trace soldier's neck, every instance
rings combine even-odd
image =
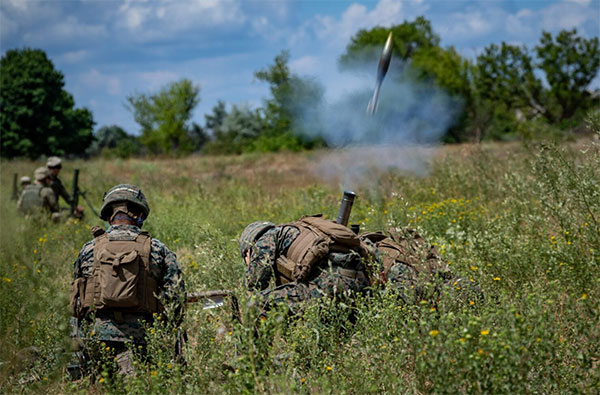
[[[133,220],[131,220],[123,218],[119,218],[114,220],[110,223],[111,226],[120,225],[130,225],[137,226],[137,223]]]

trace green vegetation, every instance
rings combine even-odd
[[[150,337],[150,363],[137,365],[137,377],[126,380],[102,375],[71,384],[64,376],[68,338],[67,296],[73,262],[81,245],[90,238],[89,227],[101,222],[90,214],[81,222],[30,224],[16,214],[8,187],[0,190],[0,386],[6,393],[33,392],[254,393],[381,393],[428,392],[517,393],[591,393],[600,385],[600,339],[600,143],[593,139],[556,146],[552,144],[522,146],[504,143],[444,147],[436,158],[429,176],[422,178],[393,173],[372,177],[373,183],[361,189],[350,220],[361,223],[364,231],[393,226],[413,226],[438,248],[456,274],[479,283],[485,294],[485,302],[462,303],[444,296],[435,310],[427,301],[414,306],[400,304],[394,295],[379,293],[352,306],[324,302],[311,307],[302,319],[288,322],[276,313],[253,329],[252,304],[242,287],[243,264],[238,256],[236,238],[247,223],[261,219],[284,223],[307,213],[325,212],[330,218],[336,215],[341,191],[315,176],[319,157],[336,153],[316,150],[310,153],[195,157],[149,161],[136,159],[65,162],[65,182],[74,167],[81,168],[80,183],[97,204],[105,190],[123,180],[141,185],[153,209],[145,227],[177,253],[190,290],[233,288],[240,297],[244,325],[234,324],[227,309],[203,311],[198,304],[189,306],[184,324],[190,337],[185,350],[187,366],[173,364],[169,330],[157,324]],[[3,186],[14,172],[24,175],[40,164],[22,161],[1,162]],[[28,357],[30,345],[39,348],[39,358]],[[588,121],[597,127],[597,114]]]
[[[47,57],[44,51],[36,49],[24,49],[20,50],[8,50],[0,60],[0,135],[2,156],[6,158],[21,157],[37,158],[41,155],[83,154],[93,140],[92,128],[94,124],[92,113],[86,108],[75,108],[72,95],[63,89],[64,85],[63,74],[55,69],[53,63]]]
[[[191,152],[194,148],[189,121],[192,116],[192,112],[199,101],[199,94],[200,88],[187,79],[183,79],[169,84],[154,94],[134,94],[127,98],[128,108],[132,113],[135,120],[141,127],[141,142],[152,154],[167,153],[178,153],[183,154]]]

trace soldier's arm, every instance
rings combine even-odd
[[[255,244],[251,249],[250,260],[245,273],[245,284],[248,289],[253,289],[262,290],[268,287],[269,282],[274,276],[274,264],[277,257],[277,227],[266,232]]]
[[[177,261],[176,254],[171,251],[161,242],[156,239],[152,239],[152,260],[160,265],[160,277],[158,284],[160,294],[159,297],[164,305],[173,308],[174,312],[173,316],[176,321],[181,321],[182,318],[183,306],[185,299],[185,285],[181,269]]]
[[[60,210],[57,198],[51,188],[43,188],[41,195],[44,207],[46,207],[49,211],[53,213],[61,211]]]
[[[56,180],[57,187],[57,191],[58,195],[62,197],[66,202],[66,203],[70,205],[72,200],[70,195],[60,180]],[[58,197],[57,195],[57,199],[58,201]]]

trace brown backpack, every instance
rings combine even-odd
[[[150,264],[151,238],[147,232],[143,232],[134,240],[110,240],[106,234],[101,234],[96,237],[96,243],[94,249],[94,258],[93,271],[91,277],[78,279],[72,284],[71,295],[71,311],[76,316],[81,316],[89,309],[93,307],[98,311],[111,311],[145,313],[152,313],[159,312],[159,303],[156,297],[158,290],[157,282],[150,274]],[[76,305],[78,297],[80,301],[80,306]]]
[[[368,258],[370,255],[368,250],[357,236],[348,228],[333,221],[325,219],[320,216],[307,216],[287,225],[298,227],[300,231],[299,235],[290,246],[285,256],[279,256],[276,263],[279,283],[284,283],[292,281],[305,281],[315,266],[331,252],[337,252],[348,253],[352,251],[359,254],[363,258]]]
[[[368,240],[377,248],[382,265],[382,276],[384,280],[387,279],[387,275],[392,266],[397,263],[405,264],[416,271],[416,273],[429,275],[449,272],[449,268],[437,251],[434,246],[429,245],[414,229],[408,228],[396,228],[387,230],[387,234],[380,232],[368,232],[360,235],[361,240]]]

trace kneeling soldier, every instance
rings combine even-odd
[[[86,341],[97,340],[105,343],[115,355],[120,374],[133,374],[132,355],[127,343],[143,348],[146,343],[146,329],[158,315],[174,320],[176,325],[181,322],[185,289],[181,271],[174,254],[164,244],[140,229],[151,211],[142,190],[132,185],[122,184],[114,187],[105,194],[99,218],[109,222],[110,226],[106,232],[94,226],[94,238],[83,246],[74,265],[74,279],[71,286],[70,306],[72,314],[78,321],[78,331]],[[165,314],[165,305],[172,309],[169,314]]]

